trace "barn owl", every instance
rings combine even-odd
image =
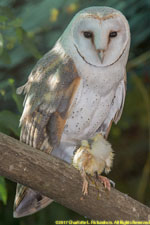
[[[121,12],[112,8],[106,7],[91,7],[78,12],[62,35],[58,40],[53,48],[39,60],[30,75],[26,84],[18,89],[18,94],[25,93],[24,108],[20,121],[21,129],[20,140],[25,143],[35,148],[57,157],[69,163],[73,163],[74,166],[79,169],[84,180],[83,185],[83,192],[87,195],[87,185],[86,174],[92,174],[97,173],[99,176],[103,171],[109,172],[112,165],[113,153],[111,146],[106,139],[110,130],[113,120],[116,124],[120,118],[123,109],[126,91],[126,66],[130,44],[130,32],[128,22]],[[52,200],[31,189],[18,184],[16,194],[14,208],[14,217],[19,217],[31,214],[47,206]],[[104,184],[109,189],[109,183],[107,179],[101,177]]]

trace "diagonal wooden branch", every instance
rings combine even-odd
[[[112,188],[110,192],[104,190],[103,186],[99,183],[100,189],[100,197],[98,197],[98,190],[90,184],[89,187],[89,196],[83,196],[81,191],[82,187],[82,180],[79,172],[71,166],[60,160],[44,153],[36,150],[4,134],[0,133],[0,175],[1,175],[13,181],[18,182],[32,188],[53,199],[63,205],[73,210],[82,215],[92,219],[99,220],[107,220],[111,221],[118,220],[148,220],[150,217],[150,209],[146,206],[126,195]]]

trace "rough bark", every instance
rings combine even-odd
[[[88,196],[83,196],[81,191],[82,187],[82,180],[80,174],[76,169],[62,161],[52,156],[46,154],[40,151],[34,149],[4,134],[0,133],[0,175],[1,175],[13,181],[18,182],[36,190],[60,203],[61,204],[73,210],[82,215],[95,220],[105,220],[109,221],[120,220],[148,220],[150,217],[150,208],[133,199],[127,195],[118,191],[117,189],[112,188],[110,192],[106,191],[103,186],[98,182],[99,190],[90,183],[89,188],[89,192]]]

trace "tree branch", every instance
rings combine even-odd
[[[34,149],[29,146],[22,143],[6,135],[0,133],[0,175],[1,175],[13,181],[18,182],[36,190],[60,203],[61,204],[73,210],[82,215],[92,219],[99,220],[107,220],[111,221],[118,220],[148,220],[150,216],[150,208],[142,204],[128,196],[112,188],[110,192],[106,191],[103,186],[99,182],[100,192],[99,190],[100,198],[98,195],[98,190],[91,183],[89,186],[89,192],[88,196],[83,196],[81,191],[82,187],[82,180],[80,174],[76,169],[62,161],[50,155],[48,155],[40,151]]]

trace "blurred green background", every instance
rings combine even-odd
[[[86,7],[106,5],[120,10],[124,13],[128,20],[131,28],[132,39],[129,59],[127,67],[128,75],[128,88],[124,111],[120,121],[117,126],[113,126],[110,133],[109,140],[112,144],[115,151],[115,157],[113,170],[108,176],[115,181],[117,189],[150,206],[150,124],[150,68],[149,64],[150,58],[150,0],[51,0],[0,0],[0,131],[18,139],[20,130],[18,129],[19,120],[22,110],[22,97],[16,95],[16,88],[25,83],[30,72],[38,59],[51,48],[62,33],[77,11]],[[54,224],[56,220],[61,220],[70,219],[75,220],[84,218],[56,203],[53,203],[48,207],[35,215],[19,219],[12,219],[13,201],[15,193],[15,183],[0,177],[0,225],[25,225],[23,224],[33,225]]]

